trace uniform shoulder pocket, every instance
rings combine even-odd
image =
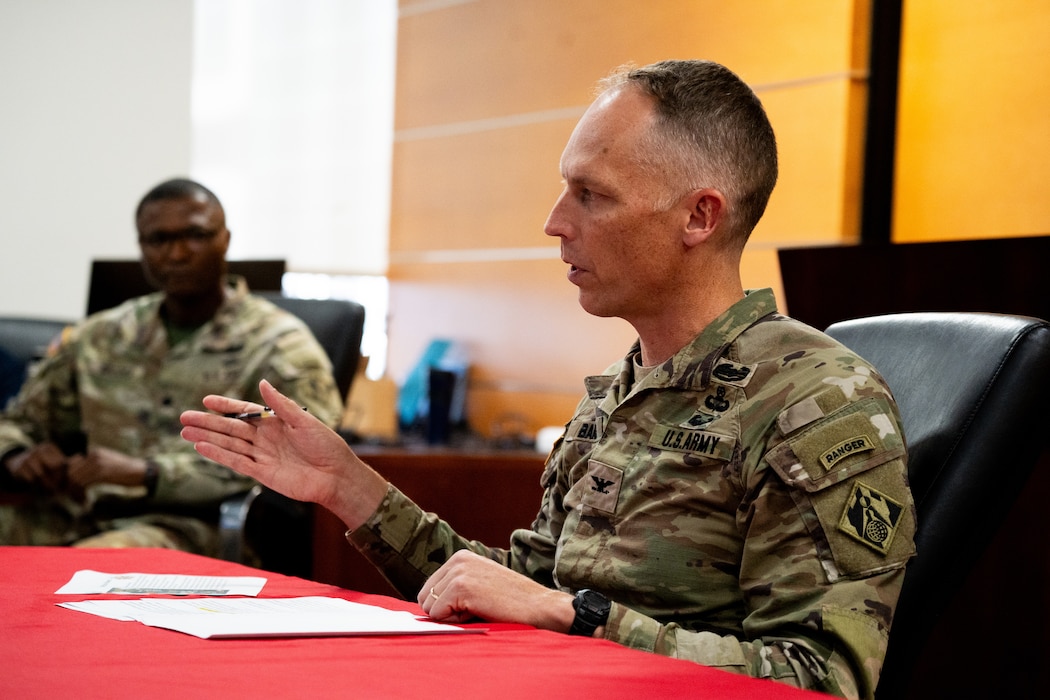
[[[837,410],[811,423],[770,451],[766,458],[785,483],[808,492],[816,492],[842,482],[883,463],[905,457],[905,446],[891,407],[887,401],[874,398],[865,398]]]
[[[808,528],[818,543],[818,551],[830,581],[844,576],[858,578],[904,565],[914,553],[914,506],[907,480],[905,447],[892,406],[884,399],[869,397],[842,407],[808,424],[768,453],[767,460],[780,479],[788,486]]]

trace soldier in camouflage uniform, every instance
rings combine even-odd
[[[189,180],[164,182],[145,197],[136,215],[145,269],[160,291],[96,314],[66,331],[0,418],[0,477],[6,490],[21,490],[19,502],[0,507],[0,544],[104,546],[162,546],[215,555],[219,502],[250,487],[252,480],[201,457],[180,436],[179,413],[215,391],[257,400],[259,382],[265,378],[280,386],[326,424],[335,426],[343,408],[326,354],[300,319],[249,293],[243,278],[225,275],[225,255],[229,240],[221,205],[211,192]]]
[[[594,315],[624,317],[640,338],[621,362],[585,382],[586,394],[548,459],[542,478],[545,494],[532,527],[514,532],[507,550],[467,541],[370,470],[335,436],[294,411],[294,404],[264,386],[263,394],[283,420],[251,427],[203,411],[184,414],[184,436],[197,442],[199,451],[295,497],[320,502],[348,524],[347,538],[435,619],[456,622],[478,617],[607,638],[632,647],[848,697],[873,697],[906,564],[914,552],[914,508],[907,482],[905,445],[897,409],[884,381],[870,365],[824,334],[777,313],[771,290],[744,292],[739,275],[740,252],[763,211],[777,176],[773,132],[756,97],[735,75],[715,63],[675,60],[613,75],[574,131],[561,160],[566,189],[549,216],[545,232],[558,238],[583,308]],[[246,403],[212,396],[204,403],[213,411],[247,410]]]

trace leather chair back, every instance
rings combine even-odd
[[[1050,382],[1050,323],[1035,318],[983,313],[905,313],[857,319],[832,324],[826,332],[873,364],[887,381],[899,405],[909,454],[908,469],[917,511],[916,556],[909,565],[891,632],[887,656],[876,693],[879,700],[904,697],[913,668],[926,640],[943,611],[996,532],[1039,458],[1050,410],[1046,397]]]
[[[310,329],[331,360],[336,383],[344,401],[347,396],[358,367],[365,319],[365,307],[354,301],[335,299],[306,299],[286,297],[274,292],[260,292],[259,295],[301,319]]]
[[[43,357],[49,345],[69,323],[65,321],[23,317],[1,317],[0,322],[0,409],[4,408],[8,400],[18,392],[27,375],[28,368],[32,362]]]
[[[1,317],[0,322],[0,346],[23,363],[28,363],[43,357],[50,343],[72,322],[28,317]]]

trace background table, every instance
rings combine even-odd
[[[58,607],[56,602],[120,596],[60,596],[53,593],[78,570],[220,576],[255,575],[269,578],[259,597],[325,595],[420,613],[414,604],[382,596],[356,593],[332,586],[175,551],[151,549],[98,550],[0,546],[0,698],[292,698],[487,698],[540,700],[562,698],[761,698],[765,700],[827,697],[627,648],[606,641],[578,638],[518,625],[486,625],[488,633],[461,635],[206,640],[133,622],[120,622]]]
[[[541,480],[546,455],[524,451],[486,451],[427,447],[419,449],[380,449],[355,447],[358,455],[423,508],[447,520],[460,535],[496,547],[507,547],[513,529],[530,527],[537,514],[543,495]],[[311,579],[357,591],[397,596],[397,592],[345,538],[346,526],[328,511],[318,507],[314,509]]]

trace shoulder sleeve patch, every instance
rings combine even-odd
[[[915,553],[914,536],[916,523],[913,503],[904,472],[903,460],[894,460],[874,468],[860,476],[815,494],[798,493],[796,503],[810,514],[813,536],[827,544],[827,551],[821,558],[830,581],[840,577],[856,578],[903,566]]]
[[[867,485],[858,479],[854,482],[845,503],[838,525],[838,530],[880,554],[888,554],[905,511],[905,505],[874,488]]]
[[[77,329],[72,325],[67,325],[50,340],[46,348],[44,355],[49,358],[54,357],[61,350],[76,340],[77,336]]]
[[[915,552],[914,541],[915,521],[913,501],[907,484],[905,447],[893,416],[892,407],[886,401],[872,397],[854,403],[812,422],[767,454],[767,462],[791,490],[796,504],[811,533],[818,543],[818,553],[829,580],[862,577],[904,565]]]

